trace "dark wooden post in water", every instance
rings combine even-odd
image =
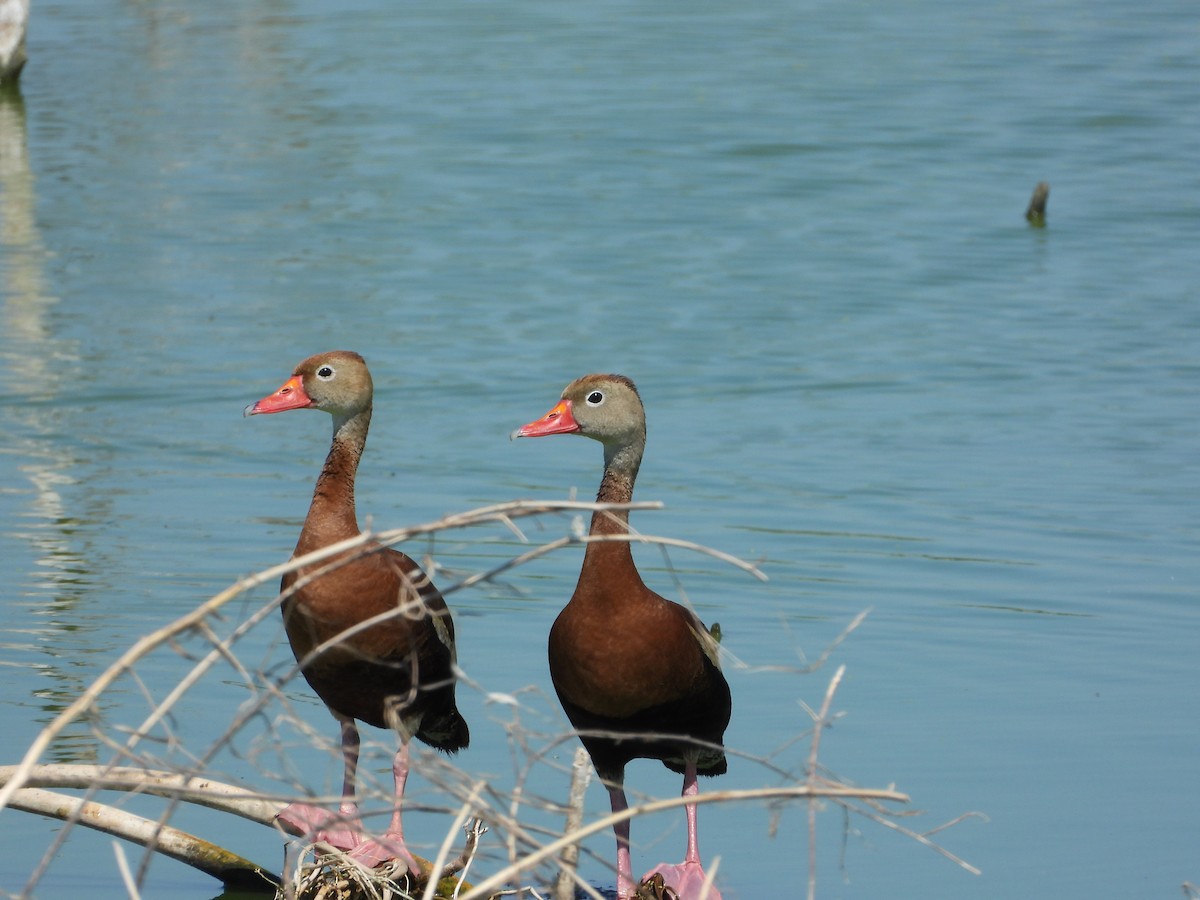
[[[1039,182],[1035,188],[1025,215],[1030,224],[1035,227],[1045,227],[1045,211],[1051,186],[1046,182]]]

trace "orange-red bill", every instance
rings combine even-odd
[[[549,412],[541,418],[520,427],[512,433],[511,438],[526,437],[534,437],[577,432],[581,430],[572,413],[570,400],[563,399]]]
[[[294,375],[275,392],[246,407],[244,411],[244,416],[276,413],[289,410],[312,407],[313,402],[303,388],[301,375]]]

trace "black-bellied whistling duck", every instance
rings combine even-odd
[[[659,759],[669,769],[684,774],[683,795],[697,794],[697,774],[715,776],[727,771],[722,739],[731,714],[731,692],[720,670],[715,641],[693,612],[656,594],[644,584],[635,566],[629,540],[603,538],[629,535],[628,511],[596,511],[592,517],[588,543],[575,592],[552,626],[549,638],[549,662],[552,680],[561,703],[608,790],[614,813],[628,808],[623,786],[625,764],[636,758]],[[514,431],[514,438],[574,433],[595,439],[603,444],[605,469],[596,501],[603,503],[630,503],[646,440],[645,412],[634,382],[623,376],[594,374],[572,381],[549,414]],[[698,852],[695,805],[687,804],[688,846],[683,864],[656,866],[644,878],[657,874],[685,900],[698,895],[705,879]],[[629,821],[615,825],[618,855],[618,898],[631,897],[635,891],[629,845]],[[715,889],[707,896],[719,900]]]
[[[327,841],[370,867],[391,858],[401,858],[413,872],[420,872],[403,841],[402,800],[409,767],[409,743],[412,737],[449,754],[468,746],[469,728],[456,707],[454,626],[445,601],[428,577],[409,556],[390,548],[368,547],[346,552],[345,563],[289,592],[298,581],[331,564],[329,559],[284,576],[282,610],[289,642],[306,679],[341,725],[341,745],[345,764],[342,801],[338,814],[300,802],[286,807],[277,817],[287,831]],[[333,415],[332,445],[314,489],[312,501],[293,555],[298,557],[360,534],[354,500],[355,475],[364,447],[372,413],[373,383],[363,357],[350,351],[332,351],[304,359],[281,388],[246,408],[245,416],[316,408]],[[360,735],[355,720],[399,732],[399,748],[392,765],[396,784],[391,825],[381,838],[363,837],[355,797]],[[394,614],[340,639],[341,635],[373,617]]]

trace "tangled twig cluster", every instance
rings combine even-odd
[[[252,664],[245,651],[251,631],[274,618],[281,596],[255,607],[249,600],[260,586],[276,583],[284,572],[330,559],[356,547],[365,551],[447,531],[498,525],[528,543],[518,523],[530,517],[568,516],[567,533],[446,584],[444,594],[495,581],[515,568],[561,548],[590,541],[574,517],[602,506],[583,502],[536,503],[517,501],[468,511],[415,527],[370,533],[241,579],[167,626],[140,638],[38,735],[19,764],[0,768],[0,808],[36,813],[111,833],[148,849],[135,871],[118,864],[134,897],[155,854],[166,854],[241,888],[266,888],[282,897],[334,900],[404,898],[472,900],[518,892],[531,896],[602,896],[575,871],[581,842],[619,820],[681,806],[683,797],[641,803],[619,813],[585,822],[582,799],[589,769],[584,755],[576,758],[570,799],[557,807],[567,824],[559,830],[528,824],[522,782],[506,791],[476,779],[441,758],[431,759],[423,773],[443,792],[454,821],[426,872],[367,870],[328,847],[300,847],[285,872],[277,874],[206,839],[182,832],[170,824],[181,804],[196,804],[273,828],[275,814],[303,783],[298,776],[278,790],[250,790],[211,779],[209,765],[223,753],[253,762],[260,773],[288,773],[286,733],[320,745],[321,736],[293,711],[284,688],[299,674],[295,663],[279,671]],[[844,669],[837,669],[817,710],[804,706],[812,720],[810,753],[802,776],[767,766],[775,785],[752,790],[712,790],[688,802],[765,804],[774,810],[798,800],[809,802],[809,898],[816,895],[816,818],[819,801],[832,803],[931,847],[970,871],[977,871],[934,841],[934,831],[919,833],[901,824],[893,807],[908,797],[892,789],[863,789],[846,784],[823,769],[818,759],[822,731],[837,718],[831,706]],[[224,731],[199,747],[179,733],[174,720],[180,704],[198,684],[210,682],[219,672],[232,673],[246,692]],[[513,709],[509,741],[525,755],[522,779],[572,736],[558,733],[536,748],[539,737],[521,718],[521,696],[492,692],[488,699]],[[94,740],[111,753],[107,765],[55,765],[44,762],[56,741],[80,722],[89,723]],[[131,724],[114,723],[104,705],[110,690],[131,685],[144,695],[149,712]],[[188,667],[161,697],[139,673],[165,652]],[[155,797],[166,801],[157,820],[96,800],[101,791]],[[762,578],[757,566],[708,548],[678,540],[633,534],[618,538],[701,552]],[[71,827],[61,829],[31,873],[23,891],[31,892],[52,862]],[[641,893],[653,900],[674,900],[671,889],[648,882]],[[863,621],[864,613],[806,671],[821,667],[835,647]],[[486,831],[499,852],[480,858],[480,840]],[[625,508],[657,508],[657,503],[636,503]],[[437,560],[425,559],[427,571],[438,571]],[[235,621],[228,614],[235,601],[241,604]],[[467,836],[460,852],[453,854],[464,829]],[[557,874],[537,875],[548,864]],[[465,881],[472,868],[476,884]]]

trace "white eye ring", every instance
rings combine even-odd
[[[317,368],[316,374],[317,378],[324,381],[332,380],[336,376],[336,372],[333,367],[327,364],[324,364]]]
[[[597,407],[603,404],[605,397],[602,391],[595,390],[590,392],[585,399],[586,404],[591,407]]]

